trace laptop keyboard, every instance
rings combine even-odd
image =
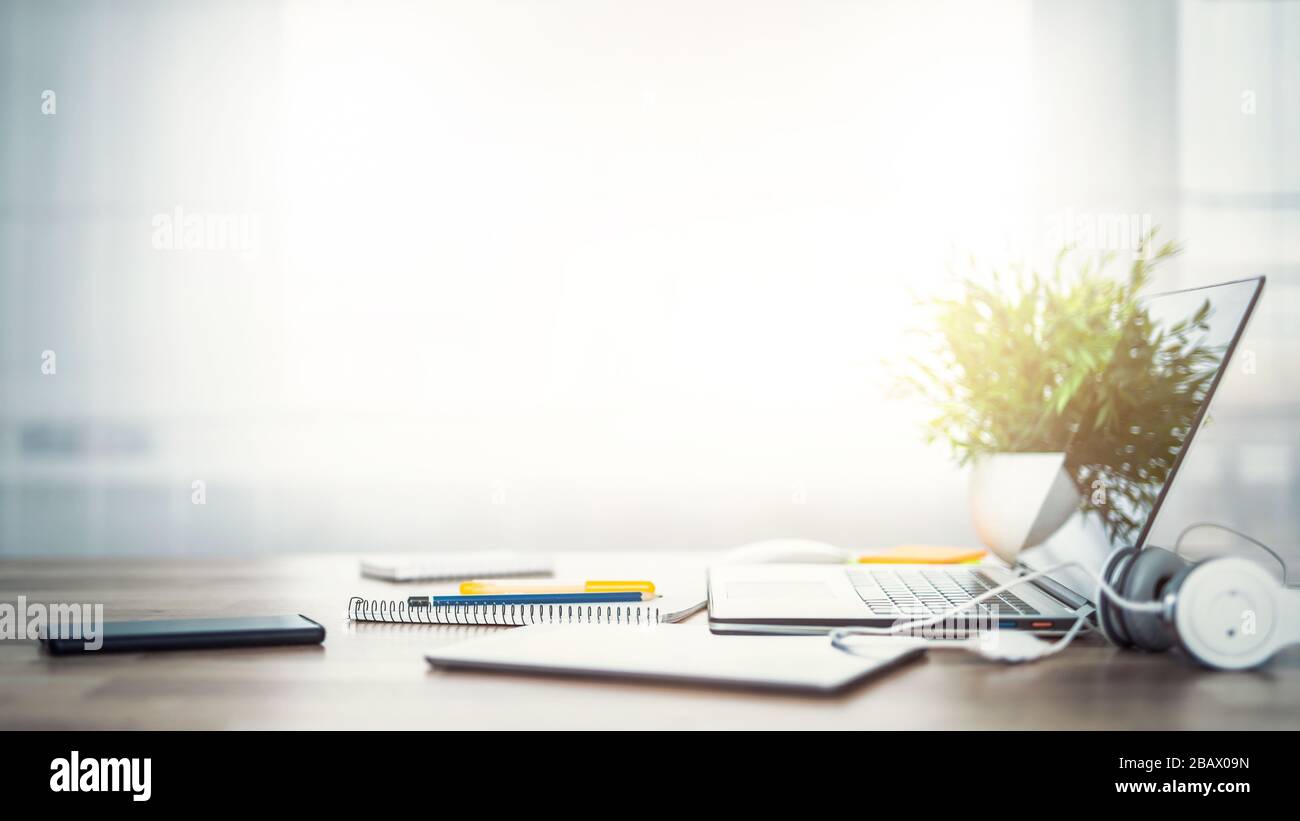
[[[854,568],[847,572],[858,594],[875,616],[924,616],[947,612],[953,607],[980,595],[997,586],[986,574],[978,570],[948,569],[924,569],[900,571],[883,568],[876,569]],[[1033,607],[1009,591],[1005,591],[962,613],[990,615],[1040,615]]]

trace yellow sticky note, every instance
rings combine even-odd
[[[858,563],[901,563],[924,564],[950,564],[979,562],[987,552],[979,548],[954,547],[919,545],[900,545],[875,553],[859,555]]]

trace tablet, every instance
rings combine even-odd
[[[484,670],[535,674],[648,679],[737,687],[827,693],[839,692],[871,676],[920,657],[926,645],[917,639],[888,637],[864,640],[860,656],[835,650],[826,636],[719,636],[696,624],[638,626],[598,625],[573,626],[534,625],[512,629],[441,648],[425,657],[435,668]]]

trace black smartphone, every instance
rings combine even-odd
[[[301,615],[273,616],[112,622],[105,622],[98,637],[60,638],[45,638],[41,641],[52,655],[63,655],[102,652],[116,652],[307,644],[320,644],[326,636],[323,626]],[[103,643],[97,650],[94,646],[101,638]]]

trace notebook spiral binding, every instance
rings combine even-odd
[[[405,601],[376,599],[369,600],[355,595],[348,604],[348,620],[417,624],[440,624],[517,626],[533,624],[600,624],[632,626],[654,624],[663,620],[660,608],[652,605],[604,605],[594,604],[572,605],[443,605],[428,607],[410,607]]]

